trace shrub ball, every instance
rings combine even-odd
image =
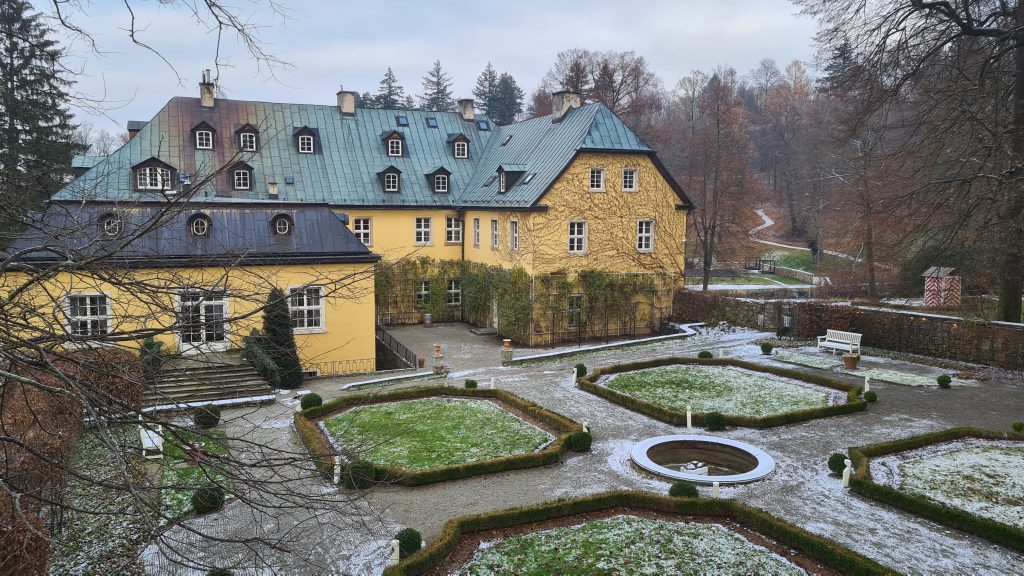
[[[577,363],[575,367],[576,376],[579,378],[585,376],[587,373],[587,369],[585,365],[581,363]]]
[[[311,393],[302,397],[300,401],[300,407],[304,410],[309,408],[321,406],[323,402],[322,397],[315,393]]]
[[[701,359],[709,359],[713,358],[713,356],[712,352],[706,350],[698,353],[697,357]]]
[[[1024,432],[1024,421],[1016,421],[1012,423],[1012,428],[1015,432],[1020,433]]]
[[[834,475],[838,476],[842,474],[846,467],[845,462],[847,458],[845,454],[839,453],[833,453],[828,459],[827,464],[829,469]]]
[[[697,487],[691,482],[683,480],[684,481],[678,481],[672,484],[669,491],[669,496],[679,498],[681,497],[694,498],[699,496]]]
[[[466,379],[464,383],[464,387],[467,389],[475,389],[479,386],[478,385],[477,381],[473,379]]]
[[[877,394],[875,391],[871,390],[864,393],[864,399],[868,402],[873,402],[877,401]]]
[[[567,437],[567,444],[568,449],[574,452],[587,452],[591,449],[592,441],[592,437],[589,432],[580,430],[571,434]]]
[[[341,478],[342,483],[346,488],[355,489],[366,489],[372,486],[375,478],[375,470],[372,464],[366,461],[360,460],[351,461],[342,471]]]
[[[405,528],[397,533],[395,538],[399,543],[399,555],[400,559],[404,559],[420,550],[422,545],[422,538],[420,533],[416,530],[412,528]]]
[[[221,416],[220,407],[213,405],[209,406],[199,407],[192,409],[192,417],[195,424],[198,428],[209,429],[215,427],[219,422]]]
[[[937,382],[939,387],[945,389],[949,389],[951,386],[952,378],[948,375],[943,375],[937,376]]]
[[[215,484],[207,484],[197,489],[192,496],[192,509],[198,515],[204,515],[218,510],[223,507],[225,500],[225,494],[223,488]]]
[[[207,571],[207,576],[231,576],[234,574],[230,570],[221,568],[218,568]]]
[[[774,346],[770,343],[763,343],[759,345],[763,355],[769,355],[772,353]]]
[[[717,431],[724,430],[727,424],[725,416],[718,412],[710,412],[704,415],[704,427],[709,431]]]

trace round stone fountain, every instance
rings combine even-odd
[[[762,479],[771,474],[775,467],[775,461],[769,454],[750,444],[724,438],[698,435],[668,435],[646,439],[633,446],[630,457],[634,464],[645,471],[674,480],[685,480],[696,483],[709,485],[715,482],[724,485],[750,482]]]

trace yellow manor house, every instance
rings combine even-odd
[[[554,93],[552,114],[499,127],[475,112],[473,100],[459,100],[457,112],[360,108],[356,92],[339,91],[336,105],[287,104],[217,99],[214,84],[204,81],[198,98],[174,97],[148,122],[129,122],[129,142],[107,157],[76,157],[76,178],[52,198],[45,213],[30,217],[29,231],[7,250],[7,257],[34,274],[10,273],[3,280],[3,292],[16,294],[28,317],[23,324],[40,342],[56,329],[83,341],[99,336],[137,340],[149,330],[167,346],[183,353],[218,352],[241,345],[241,338],[260,325],[259,309],[275,285],[287,293],[304,370],[322,375],[374,370],[376,326],[421,321],[428,312],[437,320],[466,320],[528,345],[654,332],[671,312],[673,290],[682,285],[687,214],[692,204],[653,152],[602,103],[584,104],[576,93]]]

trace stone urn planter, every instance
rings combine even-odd
[[[842,357],[845,369],[852,370],[856,369],[858,365],[860,359],[860,355],[850,354],[844,354]]]

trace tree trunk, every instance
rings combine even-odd
[[[999,319],[1008,322],[1022,322],[1022,295],[1024,295],[1024,223],[1020,222],[1024,214],[1024,192],[1019,181],[1015,181],[1010,192],[1011,197],[1003,220],[1008,229],[1008,239],[999,264]],[[1011,143],[1011,153],[1019,171],[1023,169],[1019,163],[1024,156],[1024,45],[1020,45],[1022,33],[1018,32],[1016,40],[1018,45],[1014,50],[1014,58],[1015,70],[1013,102],[1013,133]],[[1024,26],[1024,8],[1018,7],[1014,18],[1018,26]]]

